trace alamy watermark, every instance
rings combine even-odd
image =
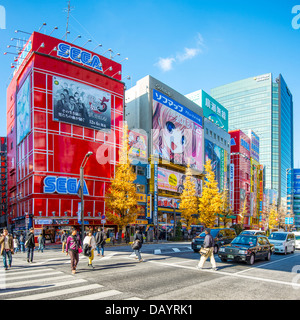
[[[300,29],[300,5],[295,5],[292,9],[292,14],[297,14],[293,17],[292,21],[292,25],[293,29],[297,30]]]
[[[0,29],[6,29],[6,14],[5,7],[1,5],[0,6]]]

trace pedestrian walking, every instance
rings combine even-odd
[[[86,252],[88,252],[89,261],[88,264],[89,267],[94,268],[92,264],[92,262],[94,258],[94,251],[96,248],[96,242],[94,237],[92,233],[92,231],[89,231],[85,237],[83,241],[83,247],[85,252],[85,247],[87,248]]]
[[[141,250],[143,242],[143,236],[140,230],[136,230],[136,232],[134,236],[134,241],[132,247],[136,255],[136,259],[140,260],[138,261],[140,262],[144,261],[143,260],[141,256]]]
[[[217,269],[216,264],[214,256],[214,240],[211,234],[210,235],[210,230],[211,229],[207,228],[205,230],[205,236],[203,244],[203,246],[200,250],[201,257],[199,263],[197,267],[197,269],[201,270],[202,269],[204,264],[208,257],[210,258],[210,263],[212,264],[212,268],[215,272]]]
[[[27,237],[25,242],[25,246],[27,249],[27,261],[28,263],[32,263],[33,261],[34,251],[35,247],[34,232],[34,228],[30,228],[29,233]]]
[[[67,240],[67,235],[65,231],[63,229],[61,238],[62,246],[62,252],[64,253],[65,248]]]
[[[38,253],[40,250],[43,254],[45,242],[45,239],[42,233],[41,233],[38,238],[38,242],[39,246],[38,249]]]
[[[97,256],[100,256],[100,247],[101,249],[101,256],[104,257],[104,246],[106,242],[106,235],[99,226],[97,233],[95,235],[95,239],[97,251]]]
[[[8,270],[8,268],[11,268],[12,262],[12,254],[14,253],[13,236],[10,234],[9,234],[7,229],[5,228],[3,229],[3,233],[0,237],[0,246],[1,244],[0,250],[0,254],[1,254],[3,259],[3,263],[5,270]],[[7,261],[8,259],[8,263],[7,265]]]
[[[20,252],[21,250],[24,254],[25,250],[25,238],[23,233],[21,233],[19,238],[20,246]]]
[[[71,235],[67,238],[66,245],[66,255],[68,255],[69,253],[71,260],[71,270],[74,275],[76,273],[76,269],[79,261],[79,251],[83,250],[82,249],[81,246],[81,242],[80,237],[78,237],[76,228],[72,228],[71,231]]]
[[[16,235],[13,237],[13,241],[14,251],[16,254],[19,250],[19,244],[20,246],[19,241]]]

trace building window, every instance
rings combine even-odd
[[[136,170],[137,175],[140,175],[145,176],[145,167],[138,166],[137,165]]]

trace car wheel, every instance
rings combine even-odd
[[[223,262],[227,262],[227,259],[223,258],[221,258],[222,263]]]
[[[291,252],[293,254],[295,252],[295,248],[294,246]]]
[[[284,254],[285,255],[287,255],[287,247],[285,247]]]
[[[269,251],[265,259],[265,260],[270,261],[271,257],[271,251]]]
[[[252,253],[248,261],[247,260],[247,264],[252,265],[254,264],[255,260],[255,255]]]
[[[214,247],[214,254],[217,254],[218,252],[218,246],[216,244]]]
[[[196,253],[199,253],[200,250],[196,250],[194,249],[195,254]]]

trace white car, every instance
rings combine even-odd
[[[260,230],[253,230],[249,229],[251,230],[245,230],[240,233],[240,235],[264,235],[265,237],[266,233],[264,231]]]
[[[293,232],[295,236],[295,247],[296,249],[300,249],[300,232],[295,232],[297,231]]]
[[[268,238],[270,243],[275,245],[274,246],[274,253],[282,253],[286,254],[289,252],[294,253],[296,245],[295,242],[295,237],[294,233],[290,232],[272,232]]]

